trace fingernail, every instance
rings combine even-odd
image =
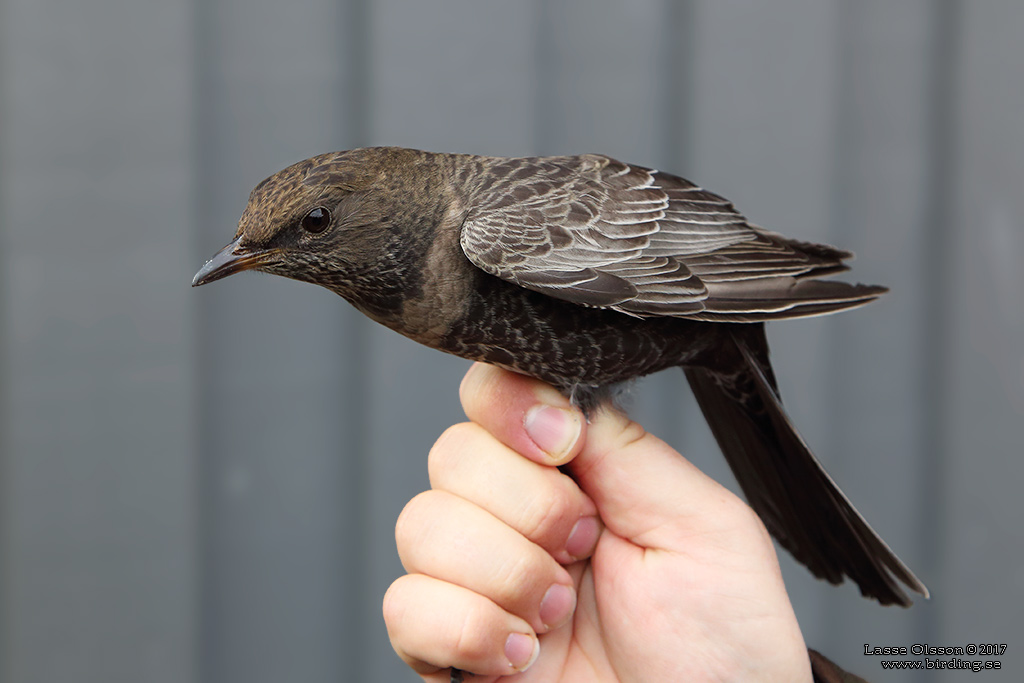
[[[557,628],[564,624],[571,616],[576,604],[576,595],[574,589],[562,584],[554,584],[548,589],[543,598],[540,607],[539,615],[542,622],[549,630]]]
[[[570,451],[580,436],[582,425],[578,415],[573,411],[540,404],[531,408],[527,413],[524,420],[524,426],[527,433],[538,447],[554,459],[560,459]]]
[[[571,531],[566,543],[566,552],[575,559],[580,559],[588,557],[592,554],[600,536],[601,524],[597,517],[590,516],[580,518],[576,523]]]
[[[509,662],[513,669],[517,671],[526,671],[535,661],[539,654],[539,641],[531,636],[519,633],[513,633],[508,636],[504,647],[504,651]]]

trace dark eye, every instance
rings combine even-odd
[[[331,220],[329,211],[323,207],[318,207],[309,211],[303,218],[301,222],[302,228],[309,233],[318,234],[326,230],[329,225]]]

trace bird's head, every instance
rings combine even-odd
[[[292,165],[268,178],[256,186],[240,219],[234,240],[214,255],[193,278],[192,286],[199,286],[245,270],[261,271],[322,285],[346,295],[353,280],[380,266],[395,238],[393,227],[403,205],[401,188],[408,185],[408,177],[424,154],[393,148],[370,148],[320,155]]]

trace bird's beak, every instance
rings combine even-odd
[[[215,281],[241,271],[252,269],[269,260],[276,254],[278,250],[251,249],[240,244],[240,236],[219,251],[197,272],[191,285],[195,287]]]

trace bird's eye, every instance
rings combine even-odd
[[[318,207],[309,211],[303,218],[301,222],[302,228],[307,232],[314,234],[318,234],[324,232],[329,225],[331,220],[329,211],[323,207]]]

